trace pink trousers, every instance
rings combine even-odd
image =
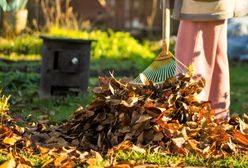
[[[201,75],[206,81],[206,85],[203,91],[199,95],[199,100],[207,101],[211,101],[211,105],[215,112],[215,119],[229,119],[230,94],[229,73],[229,67],[227,53],[227,20],[221,20],[219,21],[199,22],[185,21],[181,21],[178,32],[175,50],[175,54],[178,60],[185,64],[187,66],[192,65],[194,75]]]

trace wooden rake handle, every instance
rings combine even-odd
[[[169,0],[161,0],[162,2],[161,7],[162,5],[162,51],[163,51],[165,55],[167,55],[169,51],[170,39],[170,7],[169,9],[170,5]]]

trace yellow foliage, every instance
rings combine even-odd
[[[1,95],[2,91],[1,89],[0,92],[0,96],[1,94],[0,101],[0,108],[1,120],[1,124],[3,120],[10,117],[8,115],[9,105],[8,101],[10,97],[10,96]]]

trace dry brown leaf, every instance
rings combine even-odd
[[[185,139],[183,137],[179,137],[177,138],[173,138],[171,139],[174,144],[179,148],[183,147],[184,143],[185,143]]]
[[[195,140],[191,139],[193,140],[187,140],[187,141],[190,146],[191,150],[193,153],[201,154],[204,152],[199,148],[198,147],[199,142]]]
[[[53,144],[54,147],[59,147],[68,146],[68,143],[64,138],[60,137],[51,137],[50,139],[46,140],[46,143],[51,144]]]
[[[22,167],[20,166],[29,167],[34,167],[33,163],[27,158],[22,156],[18,156],[18,153],[14,153],[12,154],[15,159],[17,160],[18,158],[18,166],[19,166]]]
[[[247,136],[243,134],[237,130],[233,130],[231,134],[234,141],[238,143],[246,146],[247,148],[248,146],[248,136]]]
[[[137,121],[134,123],[142,123],[147,121],[151,119],[152,117],[149,115],[141,115]]]
[[[142,148],[135,145],[133,145],[132,148],[133,151],[140,153],[146,153],[146,150]]]
[[[126,163],[122,164],[118,164],[112,167],[117,168],[130,168],[134,167],[129,164],[124,164]]]
[[[136,163],[136,161],[132,160],[129,160],[125,161],[121,161],[113,165],[115,166],[112,167],[117,168],[133,168]]]
[[[161,141],[164,136],[160,131],[158,134],[157,132],[154,136],[153,141],[157,142],[155,141]]]
[[[14,158],[11,159],[6,161],[0,165],[0,168],[15,168],[16,167],[16,163]]]
[[[244,117],[244,121],[247,125],[248,123],[248,115],[246,114],[244,114],[243,119]]]
[[[144,140],[144,132],[141,132],[138,137],[136,143],[137,144],[143,144]]]
[[[69,159],[69,157],[65,154],[63,155],[61,155],[54,160],[54,166],[57,167],[64,167],[73,168],[75,165],[75,163]]]
[[[240,118],[239,123],[239,125],[241,133],[247,135],[248,135],[248,123],[246,123],[242,120]]]
[[[114,89],[111,85],[111,83],[109,83],[109,88],[112,94],[114,95],[115,94],[115,90]]]
[[[6,137],[3,139],[3,143],[10,145],[14,145],[17,141],[22,139],[22,137],[15,134],[14,134],[10,137]]]
[[[1,124],[0,125],[0,134],[1,138],[3,136],[9,136],[10,137],[13,133],[9,128]]]
[[[102,156],[97,152],[95,151],[91,151],[92,157],[90,158],[86,161],[89,165],[89,167],[98,167],[103,160]]]
[[[135,165],[134,168],[168,168],[168,166],[164,167],[166,166],[160,166],[152,164],[143,164],[141,165]]]
[[[142,84],[148,86],[149,84],[149,82],[146,76],[142,73],[140,73],[139,76],[141,80]]]
[[[49,158],[41,167],[41,168],[45,168],[52,164],[53,165],[52,163],[54,162],[55,158]],[[50,167],[52,167],[51,165]]]
[[[37,146],[37,147],[40,153],[43,154],[47,154],[51,151],[55,149],[53,149],[44,147],[42,147],[38,145]]]
[[[18,168],[31,168],[33,167],[25,164],[19,164],[15,167]]]
[[[212,129],[208,131],[210,131],[209,138],[213,141],[217,141],[219,144],[226,143],[230,140],[230,135],[227,133],[225,131],[222,127],[218,126],[216,127],[210,128]]]

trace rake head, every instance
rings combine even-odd
[[[139,76],[129,83],[134,84],[141,85],[145,84],[142,82],[145,76],[146,80],[153,81],[154,84],[160,84],[164,82],[167,79],[171,77],[175,76],[180,73],[184,73],[188,68],[182,63],[178,60],[177,61],[174,55],[169,51],[170,37],[170,11],[169,7],[170,5],[168,0],[163,0],[162,2],[161,0],[162,14],[162,51],[151,65],[146,68]]]
[[[171,52],[169,52],[165,55],[167,56],[158,56],[151,65],[146,68],[141,74],[132,81],[129,83],[139,85],[143,85],[143,83],[141,77],[143,74],[148,80],[153,81],[154,85],[161,84],[167,79],[181,73],[185,73],[186,72],[188,68],[178,60],[175,57]],[[162,53],[160,55],[164,53],[162,51]]]

